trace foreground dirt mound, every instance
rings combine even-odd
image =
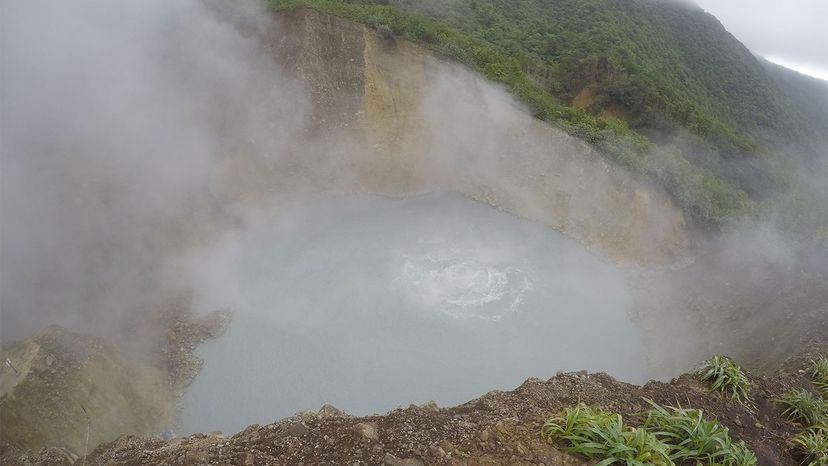
[[[795,465],[799,463],[790,450],[789,439],[796,433],[796,426],[782,418],[773,400],[790,387],[809,387],[804,371],[807,357],[803,356],[786,363],[786,371],[771,377],[751,377],[756,408],[751,409],[713,393],[691,373],[667,383],[653,382],[641,387],[619,382],[605,374],[563,373],[548,380],[530,379],[514,391],[490,393],[463,405],[443,410],[432,403],[396,410],[381,416],[353,417],[327,405],[316,412],[305,412],[266,426],[253,425],[229,438],[219,433],[193,435],[167,441],[126,436],[96,449],[85,461],[91,465],[261,465],[341,464],[356,465],[414,465],[437,464],[475,465],[513,464],[520,465],[573,465],[590,464],[583,459],[563,453],[540,439],[539,430],[545,420],[579,401],[621,413],[633,423],[637,413],[646,410],[645,397],[663,404],[702,408],[708,418],[717,418],[730,429],[732,437],[745,440],[763,465]],[[49,464],[32,457],[20,458],[8,451],[3,464]]]

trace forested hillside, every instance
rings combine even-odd
[[[779,87],[786,99],[799,109],[809,121],[811,126],[816,130],[815,139],[818,148],[822,147],[822,151],[816,153],[825,157],[828,145],[828,82],[819,79],[804,75],[761,58],[758,59],[766,71]]]
[[[503,83],[517,97],[527,104],[535,116],[593,143],[621,164],[664,185],[697,223],[716,229],[744,216],[757,214],[762,204],[790,187],[793,169],[803,161],[813,160],[824,152],[824,120],[816,119],[808,107],[810,99],[790,95],[801,91],[783,91],[778,79],[713,17],[692,4],[646,0],[268,0],[277,9],[309,7],[364,22],[389,37],[411,39],[478,70],[491,79]]]

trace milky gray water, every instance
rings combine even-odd
[[[198,351],[206,363],[185,397],[180,430],[235,432],[254,422],[262,424],[328,403],[353,414],[383,413],[400,405],[436,400],[440,406],[462,403],[493,389],[512,389],[529,377],[547,378],[562,370],[606,371],[625,381],[641,381],[644,376],[644,351],[641,333],[627,317],[631,296],[623,272],[589,254],[579,244],[544,226],[526,221],[456,194],[437,194],[401,200],[370,196],[357,196],[313,202],[283,213],[247,232],[240,241],[239,257],[229,274],[237,280],[241,304],[225,337],[205,343]]]

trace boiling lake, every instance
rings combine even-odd
[[[266,424],[303,410],[315,410],[327,402],[353,415],[380,414],[399,406],[435,400],[441,407],[465,402],[493,389],[512,389],[529,377],[547,378],[562,370],[606,371],[627,382],[643,382],[646,361],[642,333],[628,317],[632,297],[624,271],[590,254],[582,246],[554,230],[455,194],[434,194],[412,198],[396,199],[365,195],[313,201],[286,209],[248,229],[237,240],[237,256],[227,274],[238,288],[239,304],[232,324],[223,337],[204,343],[197,352],[206,362],[185,397],[180,429],[186,432],[219,430],[231,434],[253,423]]]

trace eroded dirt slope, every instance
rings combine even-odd
[[[484,465],[508,464],[527,465],[590,465],[585,459],[565,454],[539,438],[539,429],[545,420],[579,401],[621,413],[629,423],[636,423],[636,415],[647,408],[644,397],[663,404],[702,408],[709,418],[716,418],[729,428],[732,437],[745,440],[758,457],[761,465],[795,465],[799,462],[789,442],[798,427],[782,418],[774,399],[791,387],[811,387],[803,372],[808,357],[802,356],[787,361],[784,371],[768,377],[751,376],[756,410],[715,394],[693,374],[687,374],[667,383],[651,382],[642,387],[622,383],[604,374],[562,373],[548,380],[530,379],[513,391],[489,393],[464,405],[446,409],[430,404],[399,409],[382,416],[353,417],[326,405],[316,412],[307,412],[264,426],[254,425],[230,437],[219,433],[199,434],[167,441],[126,436],[96,449],[86,460],[90,465],[295,465],[327,464],[411,466],[429,464]],[[5,459],[11,464],[41,464],[36,455],[24,456],[7,448]]]

